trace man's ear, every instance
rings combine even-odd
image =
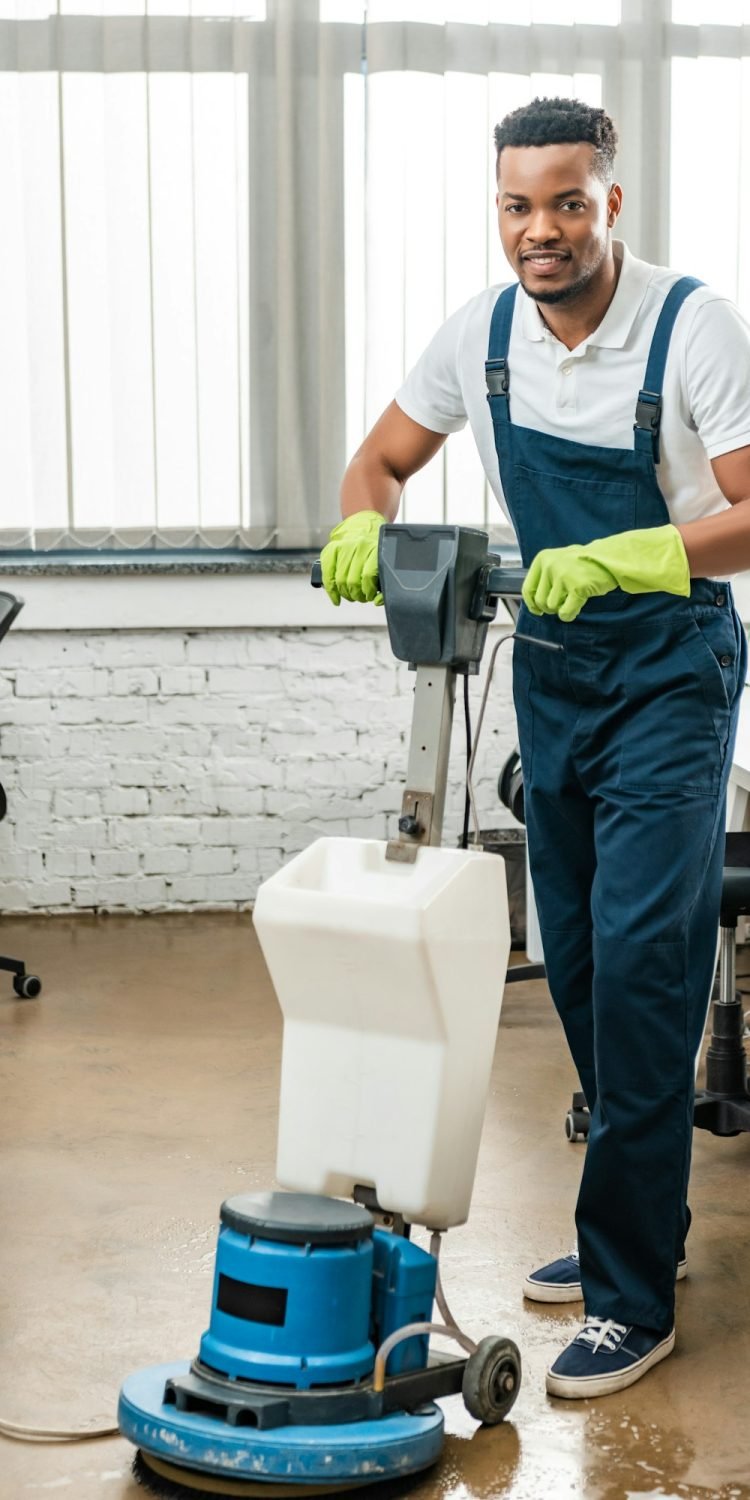
[[[614,183],[608,196],[608,227],[613,228],[620,213],[622,202],[622,190],[619,184]]]

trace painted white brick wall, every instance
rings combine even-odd
[[[392,659],[385,631],[372,629],[246,629],[196,631],[10,632],[0,652],[0,777],[8,796],[8,817],[0,825],[0,912],[103,910],[153,911],[248,907],[264,877],[319,835],[342,834],[383,838],[394,832],[404,784],[414,676]],[[474,783],[483,827],[513,822],[496,797],[497,772],[515,743],[508,646],[499,652]],[[457,839],[463,814],[464,728],[460,697],[455,714],[445,841]],[[483,677],[471,681],[472,716],[476,723]]]

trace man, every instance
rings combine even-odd
[[[486,290],[446,321],[352,460],[342,483],[342,520],[323,553],[324,582],[333,601],[374,597],[379,526],[396,515],[403,485],[468,418],[493,491],[515,526],[527,575],[519,641],[514,646],[514,691],[524,775],[528,843],[549,983],[591,1111],[591,1126],[577,1209],[578,1251],[529,1274],[523,1292],[537,1301],[584,1301],[584,1327],[547,1372],[547,1391],[563,1397],[602,1395],[631,1385],[674,1347],[674,1284],[684,1272],[694,1075],[713,975],[722,872],[725,792],[747,650],[728,583],[710,581],[750,565],[750,332],[733,306],[695,281],[636,259],[612,235],[623,196],[614,178],[615,130],[607,114],[572,99],[540,99],[506,117],[496,129],[499,236],[519,284]]]

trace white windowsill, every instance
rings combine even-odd
[[[343,605],[333,608],[323,590],[312,589],[306,572],[228,573],[93,574],[81,571],[64,575],[35,575],[30,571],[0,572],[0,590],[20,596],[26,603],[13,628],[28,631],[54,630],[262,628],[306,627],[346,629],[350,625],[384,627],[384,612],[373,605]]]

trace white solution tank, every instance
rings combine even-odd
[[[350,1198],[356,1185],[371,1186],[382,1209],[402,1213],[407,1221],[440,1230],[463,1223],[468,1217],[510,946],[504,860],[495,855],[436,847],[420,847],[414,864],[387,861],[385,841],[323,837],[264,883],[257,896],[253,920],[284,1017],[277,1176],[281,1187]]]

